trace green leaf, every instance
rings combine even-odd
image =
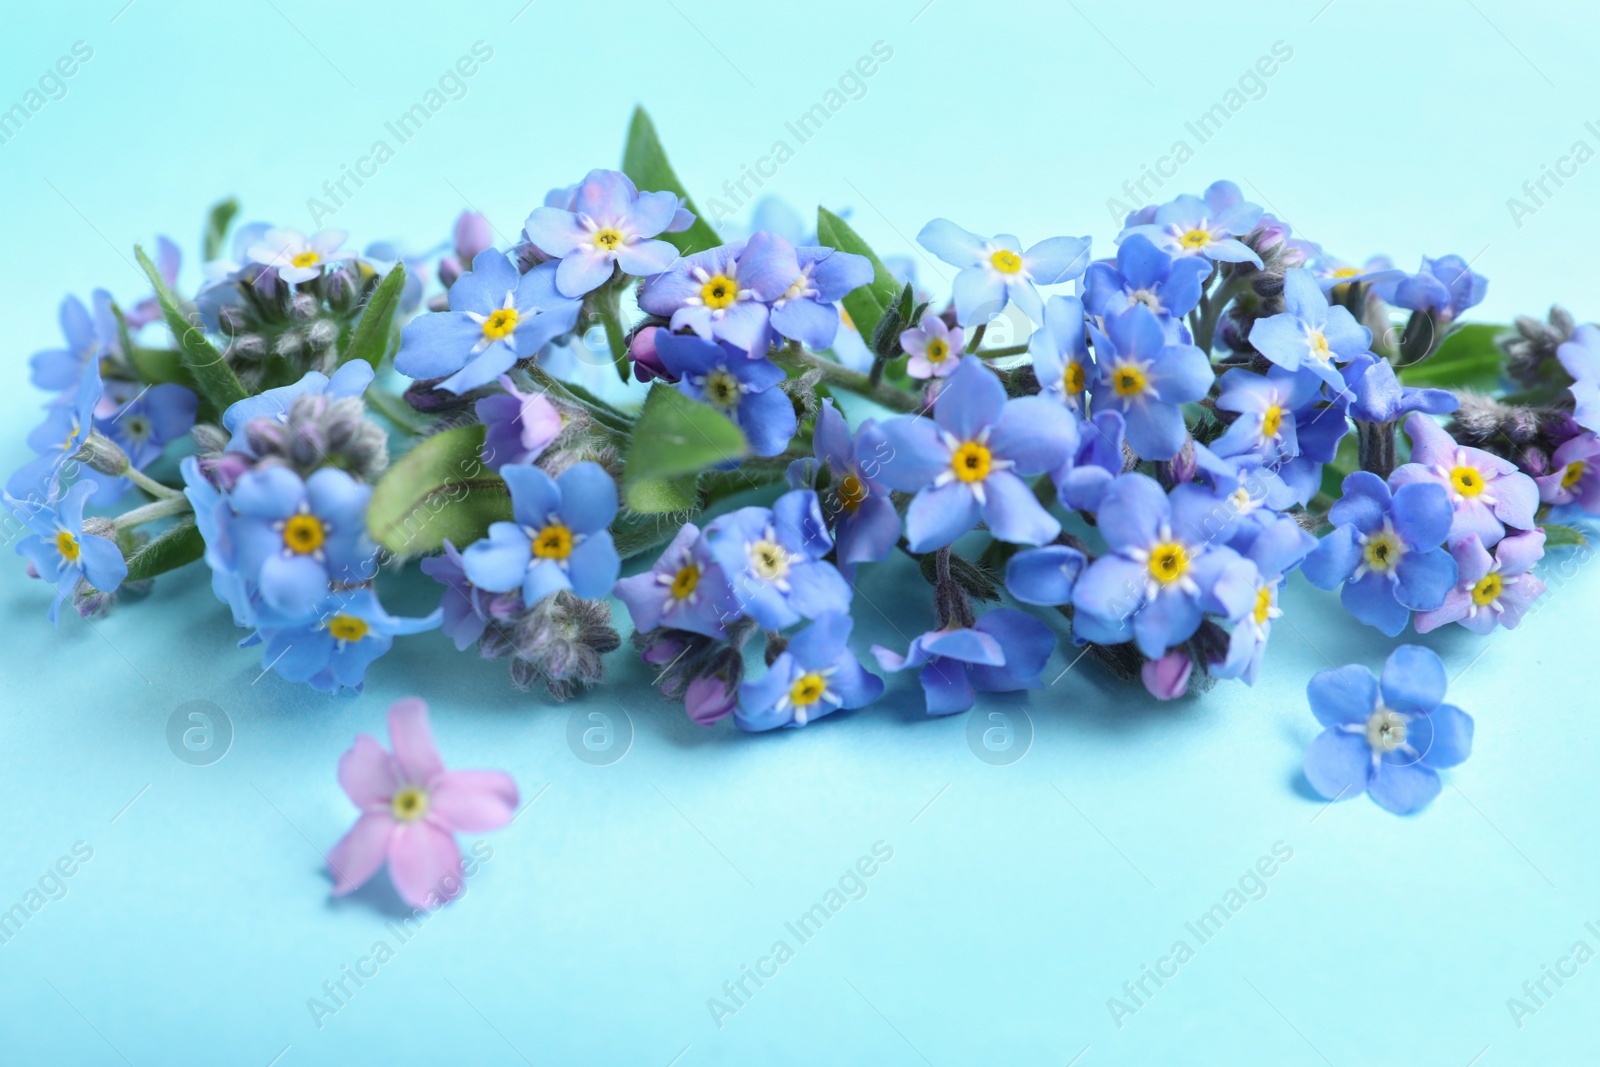
[[[153,285],[165,322],[177,341],[183,365],[192,377],[197,394],[219,412],[248,395],[221,353],[208,340],[198,322],[198,313],[191,311],[192,319],[186,315],[179,302],[142,248],[135,246],[135,253],[139,264]]]
[[[129,558],[126,581],[136,581],[148,579],[198,560],[203,556],[205,548],[204,540],[192,518],[186,518],[147,543]]]
[[[1545,546],[1546,550],[1559,547],[1582,547],[1588,545],[1588,539],[1581,531],[1571,526],[1556,524],[1545,523],[1540,526],[1545,535]]]
[[[678,533],[682,525],[679,514],[652,513],[644,514],[628,511],[618,515],[612,525],[613,542],[619,555],[624,560],[656,550],[667,544]]]
[[[748,456],[748,445],[742,432],[732,421],[711,406],[690,399],[671,386],[661,385],[651,389],[636,424],[626,460],[622,495],[631,509],[645,514],[687,509],[696,506],[695,481],[699,471]]]
[[[880,318],[900,293],[900,283],[870,248],[842,218],[824,208],[818,207],[818,240],[821,245],[866,257],[873,266],[874,278],[872,282],[845,295],[842,301],[856,328],[866,343],[871,344]]]
[[[1340,439],[1334,460],[1324,465],[1322,473],[1321,492],[1336,500],[1342,496],[1342,484],[1345,477],[1359,468],[1359,447],[1357,433],[1348,432]]]
[[[1485,323],[1471,323],[1459,327],[1447,335],[1436,352],[1425,360],[1399,370],[1399,378],[1404,385],[1413,387],[1464,388],[1488,391],[1497,389],[1503,376],[1504,355],[1494,343],[1495,338],[1507,332],[1507,326]]]
[[[372,293],[347,345],[339,358],[340,365],[355,359],[364,359],[377,370],[388,352],[395,330],[395,324],[406,279],[405,264],[396,264]]]
[[[511,520],[510,490],[502,479],[481,460],[486,428],[480,424],[455,428],[429,437],[401,458],[384,474],[374,488],[367,512],[368,532],[381,547],[402,557],[440,549],[446,537],[461,548],[484,536],[491,522]]]
[[[678,233],[661,233],[660,238],[671,243],[685,255],[721,245],[723,240],[702,216],[673,170],[661,145],[655,126],[643,107],[637,107],[633,115],[623,156],[622,169],[641,191],[670,191],[685,199],[685,208],[697,216],[688,230]]]
[[[240,205],[235,198],[229,197],[213,205],[207,216],[202,242],[204,261],[209,262],[222,258],[222,246],[232,221],[238,212]]]

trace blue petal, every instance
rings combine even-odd
[[[1308,746],[1304,759],[1304,772],[1313,789],[1328,800],[1347,799],[1366,791],[1371,767],[1371,751],[1362,734],[1341,730],[1335,727],[1327,729]]]
[[[981,507],[981,514],[992,535],[999,540],[1015,544],[1042,545],[1054,539],[1061,530],[1060,524],[1039,502],[1027,484],[1010,470],[992,473],[984,482],[985,499]],[[958,487],[959,483],[951,483],[950,488]]]
[[[983,256],[986,244],[985,240],[977,234],[965,230],[946,219],[938,218],[927,223],[917,236],[918,243],[948,264],[960,268],[967,268],[979,262]]]
[[[1006,588],[1017,599],[1025,603],[1047,606],[1063,605],[1071,602],[1073,588],[1088,562],[1080,550],[1061,545],[1048,545],[1019,552],[1008,561],[1005,577]]]
[[[954,373],[950,375],[935,404],[935,418],[939,426],[963,441],[973,440],[984,428],[997,423],[1006,407],[1005,386],[976,356],[965,356]]]
[[[1379,805],[1396,814],[1408,814],[1424,807],[1436,797],[1442,788],[1438,774],[1428,767],[1416,764],[1403,765],[1380,759],[1368,785],[1369,794]]]
[[[1137,548],[1142,550],[1157,542],[1160,525],[1171,521],[1171,512],[1168,497],[1155,480],[1143,474],[1131,473],[1120,476],[1113,482],[1103,498],[1098,519],[1101,532],[1111,549]]]
[[[1008,287],[998,273],[985,267],[978,266],[966,268],[957,274],[952,284],[952,296],[956,309],[958,323],[964,327],[986,322],[1004,309],[1008,296]]]
[[[772,327],[781,335],[798,341],[814,350],[825,350],[833,344],[840,321],[838,310],[832,305],[805,298],[787,300],[781,307],[774,308],[771,314]]]
[[[568,571],[563,570],[553,559],[536,560],[526,568],[521,586],[523,600],[526,605],[533,606],[554,593],[573,588]]]
[[[472,263],[472,269],[462,274],[451,287],[449,294],[449,305],[452,312],[469,312],[486,315],[503,307],[506,295],[517,288],[522,277],[503,252],[490,248],[479,253]]]
[[[1023,256],[1025,268],[1036,284],[1043,285],[1059,284],[1076,278],[1083,274],[1089,260],[1090,238],[1053,237],[1040,242],[1028,249]]]
[[[617,512],[618,502],[616,485],[609,474],[597,463],[585,461],[573,465],[561,474],[554,482],[560,496],[560,514],[567,525],[576,532],[586,534],[601,530],[608,526]]]
[[[1411,716],[1429,714],[1442,703],[1448,684],[1448,677],[1440,657],[1430,649],[1415,645],[1403,645],[1394,650],[1385,663],[1381,684],[1384,703],[1392,709]]]
[[[1030,396],[1005,402],[987,443],[995,454],[1014,463],[1017,474],[1034,475],[1057,469],[1077,450],[1079,439],[1075,417],[1058,403],[1041,396]]]
[[[559,512],[562,502],[561,492],[556,483],[543,470],[528,464],[507,464],[501,468],[500,474],[510,489],[516,522],[532,528],[541,528],[547,524],[551,515]]]
[[[575,595],[587,599],[598,599],[610,594],[620,572],[620,560],[609,531],[603,530],[588,536],[571,550],[568,560],[568,579]]]
[[[905,526],[911,552],[924,552],[945,547],[976,526],[980,515],[980,508],[970,486],[960,481],[953,481],[941,487],[924,489],[915,496],[906,513]]]
[[[814,619],[826,613],[847,611],[854,592],[832,564],[820,560],[794,565],[789,574],[790,591],[787,598],[789,606],[802,617]]]
[[[814,621],[791,640],[787,650],[803,671],[823,670],[847,650],[847,642],[853,627],[853,620],[849,614],[841,611],[829,611],[816,614]]]
[[[1440,607],[1457,582],[1458,564],[1446,549],[1439,548],[1425,551],[1412,550],[1405,553],[1396,569],[1397,579],[1394,588],[1394,594],[1399,603],[1416,610],[1432,610]]]
[[[1394,586],[1387,577],[1374,573],[1369,573],[1358,581],[1346,582],[1341,591],[1341,602],[1350,613],[1360,621],[1376,628],[1390,637],[1397,636],[1405,628],[1410,616],[1409,609],[1396,599]]]
[[[447,312],[422,314],[414,318],[402,328],[401,346],[395,358],[395,368],[411,378],[428,379],[444,377],[459,371],[466,363],[474,346],[482,339],[482,327],[463,313]]]
[[[1378,706],[1379,683],[1370,670],[1356,663],[1317,673],[1307,685],[1307,698],[1314,715],[1322,725],[1330,727],[1346,724],[1365,724]]]
[[[521,587],[532,559],[531,542],[521,527],[514,523],[497,521],[490,526],[487,538],[475,542],[463,551],[463,566],[468,580],[481,589],[501,593],[510,592]]]
[[[907,415],[887,419],[878,426],[888,447],[887,457],[877,461],[876,470],[863,470],[866,475],[879,477],[890,488],[913,493],[931,484],[939,474],[948,469],[951,463],[950,451],[940,439],[937,424],[930,418]]]
[[[1342,483],[1342,496],[1329,510],[1328,521],[1335,525],[1353,525],[1358,532],[1369,533],[1379,528],[1391,510],[1393,498],[1387,485],[1376,474],[1366,471],[1356,471],[1347,476]],[[1448,515],[1444,527],[1448,530]]]
[[[949,715],[969,710],[975,700],[975,694],[967,675],[967,667],[959,661],[947,658],[941,658],[930,661],[922,669],[919,678],[925,693],[927,713],[931,715]]]
[[[1428,715],[1414,720],[1408,726],[1408,742],[1418,749],[1422,765],[1438,769],[1457,766],[1470,756],[1474,731],[1474,720],[1459,708],[1452,705],[1441,705]]]

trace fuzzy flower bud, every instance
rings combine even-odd
[[[600,682],[603,672],[602,656],[621,646],[620,634],[610,625],[611,607],[604,600],[584,600],[562,590],[532,607],[517,625],[513,637],[512,683],[525,691],[541,678],[553,698],[560,702]]]
[[[264,417],[249,421],[245,428],[246,440],[262,465],[285,465],[305,477],[322,466],[336,466],[360,481],[373,482],[388,465],[387,434],[379,425],[365,418],[365,406],[359,398],[333,398],[323,394],[305,394],[295,398],[283,421]]]

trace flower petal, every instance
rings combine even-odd
[[[428,721],[427,703],[419,698],[409,697],[396,702],[389,710],[389,730],[395,761],[406,782],[421,786],[429,783],[444,770],[444,764],[434,743]]]
[[[489,770],[446,771],[438,775],[429,789],[428,818],[435,820],[446,830],[472,833],[496,830],[508,825],[515,814],[519,800],[519,792],[512,777],[504,772]]]

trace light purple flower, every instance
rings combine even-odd
[[[627,606],[637,632],[646,633],[661,627],[693,632],[718,640],[726,635],[725,623],[739,616],[740,610],[722,566],[712,557],[697,525],[686,522],[650,570],[615,582],[614,594]]]
[[[1451,543],[1475,534],[1486,548],[1494,546],[1506,533],[1505,526],[1523,530],[1532,528],[1540,490],[1533,480],[1509,461],[1477,448],[1460,446],[1430,417],[1419,413],[1411,415],[1403,425],[1412,443],[1411,461],[1395,469],[1389,481],[1393,488],[1415,483],[1439,484],[1448,492],[1453,512],[1448,538]]]
[[[485,464],[497,471],[508,463],[532,463],[559,434],[562,428],[561,414],[543,392],[522,393],[510,377],[502,374],[499,381],[505,393],[482,398],[475,403],[474,410],[486,426],[485,441],[482,453]]]
[[[647,277],[661,273],[679,257],[676,248],[666,241],[652,240],[670,226],[678,207],[678,197],[669,191],[639,193],[630,178],[618,171],[593,170],[577,187],[571,211],[549,206],[535,208],[524,226],[528,239],[544,253],[561,261],[555,280],[556,288],[566,297],[580,297],[610,280],[614,265],[630,276]]]
[[[319,277],[327,263],[355,258],[355,252],[341,249],[349,234],[341,230],[327,228],[308,237],[297,231],[282,229],[268,229],[258,242],[247,249],[246,254],[251,262],[276,270],[279,277],[286,283],[303,283]]]
[[[436,907],[460,895],[464,888],[461,854],[453,836],[457,832],[478,833],[504,828],[515,815],[520,798],[514,780],[504,772],[483,770],[447,771],[433,739],[424,701],[413,697],[396,702],[388,711],[392,755],[371,735],[361,734],[339,760],[338,782],[362,814],[353,827],[330,851],[328,859],[336,896],[347,894],[369,881],[387,861],[391,880],[400,896],[414,907]]]
[[[1475,534],[1452,543],[1451,553],[1458,566],[1458,581],[1438,609],[1417,612],[1413,622],[1419,635],[1455,621],[1473,633],[1488,634],[1497,626],[1514,629],[1537,598],[1545,592],[1546,586],[1530,569],[1544,554],[1545,533],[1540,528],[1508,535],[1496,545],[1492,557]]]
[[[1219,181],[1208,187],[1203,198],[1185,194],[1155,210],[1153,221],[1131,225],[1117,237],[1119,243],[1136,234],[1145,236],[1158,247],[1175,255],[1202,255],[1212,260],[1227,263],[1250,262],[1259,269],[1263,265],[1258,255],[1239,239],[1252,231],[1263,216],[1263,208],[1244,201],[1239,188],[1233,182]]]
[[[840,313],[835,303],[851,292],[873,280],[873,266],[864,256],[816,246],[796,247],[779,234],[764,231],[755,233],[746,244],[744,281],[770,305],[770,326],[777,334],[801,343],[814,350],[828,349],[833,343],[839,329]]]
[[[919,678],[924,690],[928,715],[946,715],[969,710],[977,692],[1007,692],[1040,687],[1040,675],[1055,645],[1055,635],[1034,616],[1015,609],[996,608],[979,617],[972,628],[941,629],[921,634],[912,640],[905,657],[876,644],[870,649],[883,670],[892,672],[920,667]]]
[[[670,318],[670,330],[691,329],[703,339],[725,341],[755,358],[764,357],[771,343],[768,302],[748,281],[747,274],[759,273],[763,265],[746,255],[747,242],[739,241],[680,258],[671,268],[645,281],[638,294],[639,307],[648,314]]]
[[[899,336],[899,344],[909,356],[906,367],[907,374],[913,378],[924,379],[948,376],[959,366],[964,349],[965,337],[961,327],[948,328],[938,315],[930,311],[923,314],[919,327],[902,331]]]
[[[1556,449],[1552,457],[1552,473],[1536,479],[1542,501],[1554,505],[1575,504],[1588,514],[1600,514],[1600,439],[1592,432],[1586,432],[1565,442]]]

